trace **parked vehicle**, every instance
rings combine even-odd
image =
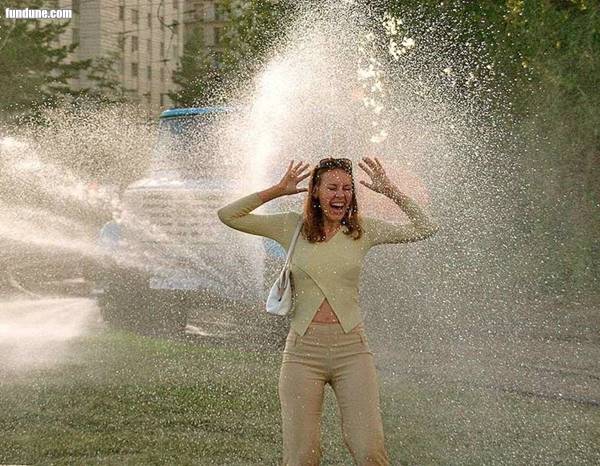
[[[185,108],[167,110],[160,115],[158,138],[147,175],[126,188],[122,195],[120,210],[115,219],[104,226],[100,233],[100,242],[106,253],[106,265],[97,287],[98,302],[105,320],[114,325],[162,333],[181,332],[185,327],[190,309],[219,306],[241,309],[257,309],[265,299],[266,287],[274,277],[277,266],[281,261],[283,249],[271,240],[264,241],[265,247],[256,247],[257,241],[240,234],[222,224],[215,213],[219,207],[230,201],[238,183],[234,176],[241,171],[219,155],[216,128],[230,111],[224,108]]]

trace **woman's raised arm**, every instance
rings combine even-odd
[[[418,203],[402,192],[392,183],[385,173],[383,167],[377,158],[373,160],[364,157],[365,164],[359,163],[359,166],[371,177],[371,183],[360,181],[364,185],[370,189],[386,196],[395,202],[409,218],[411,224],[398,224],[367,217],[363,219],[365,223],[365,233],[369,239],[370,246],[389,243],[402,243],[418,241],[428,238],[437,232],[439,228],[418,204]]]
[[[371,246],[382,244],[415,242],[426,239],[433,235],[438,231],[439,227],[415,201],[395,188],[395,190],[386,195],[396,203],[408,217],[411,223],[407,224],[397,224],[377,219],[367,217],[363,220],[365,224],[365,233]]]
[[[236,200],[220,208],[217,212],[219,219],[225,224],[234,229],[247,233],[271,238],[281,243],[289,236],[288,231],[290,227],[289,223],[290,213],[282,213],[262,215],[250,213],[264,203],[281,196],[307,191],[306,188],[297,188],[297,184],[310,174],[302,175],[307,166],[301,169],[301,162],[294,167],[292,160],[287,171],[281,181],[275,185],[265,190],[257,192]]]

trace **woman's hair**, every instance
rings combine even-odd
[[[351,176],[352,190],[352,199],[350,207],[340,222],[349,229],[343,234],[350,235],[356,240],[360,238],[362,234],[362,229],[359,221],[355,187],[351,160],[346,158],[324,158],[313,169],[309,178],[308,193],[305,203],[304,210],[304,223],[302,229],[305,238],[310,242],[316,242],[324,240],[325,236],[324,231],[324,216],[317,193],[323,174],[334,169],[342,169]]]

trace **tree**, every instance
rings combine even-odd
[[[174,76],[174,81],[181,89],[168,95],[179,105],[216,104],[221,103],[225,100],[228,89],[242,85],[249,80],[263,63],[267,54],[283,35],[286,28],[294,18],[295,7],[292,2],[278,2],[263,0],[223,0],[217,4],[219,16],[227,18],[219,43],[209,49],[204,44],[202,26],[196,27],[190,39],[186,44],[183,58]]]
[[[532,230],[535,245],[554,254],[546,258],[543,272],[546,286],[553,290],[560,289],[570,292],[600,279],[600,244],[596,233],[600,230],[598,210],[600,195],[600,92],[600,3],[587,0],[544,1],[542,2],[507,2],[506,30],[511,40],[507,42],[507,48],[517,51],[521,57],[519,66],[526,71],[519,74],[522,78],[515,90],[516,112],[524,114],[526,105],[529,110],[523,120],[524,127],[531,128],[541,137],[527,158],[525,167],[534,172],[544,171],[544,175],[532,182],[529,194],[536,204],[536,214],[540,219]]]
[[[223,0],[220,6],[222,13],[228,20],[221,45],[223,49],[222,68],[229,78],[235,81],[245,82],[252,77],[263,64],[267,55],[283,38],[286,30],[294,19],[298,7],[292,2],[261,0]]]
[[[67,61],[77,45],[73,44],[60,46],[58,40],[60,36],[68,27],[67,21],[15,20],[0,18],[0,87],[3,91],[0,95],[0,110],[4,113],[10,113],[27,111],[44,104],[54,104],[63,96],[71,94],[69,80],[77,76],[78,72],[90,64],[83,61]],[[44,4],[41,0],[33,1],[12,1],[8,4],[1,3],[0,10],[4,11],[5,7],[17,8],[21,7],[38,8]]]
[[[222,83],[222,77],[215,63],[215,52],[207,51],[204,45],[203,35],[204,31],[202,25],[198,24],[194,28],[190,37],[185,44],[183,56],[173,77],[173,82],[180,88],[175,91],[169,92],[169,96],[178,106],[199,106],[219,103],[219,96],[218,91]]]
[[[103,57],[98,57],[93,59],[85,60],[87,66],[86,73],[87,79],[95,84],[91,87],[72,92],[75,97],[80,98],[84,97],[91,100],[102,103],[123,103],[127,101],[126,91],[120,82],[117,74],[115,70],[116,62],[121,59],[119,52],[113,52]]]
[[[0,110],[5,116],[21,118],[26,117],[39,118],[41,106],[54,107],[66,103],[76,104],[82,99],[108,103],[125,101],[125,92],[119,82],[114,69],[118,54],[114,54],[93,59],[79,60],[72,59],[79,44],[60,45],[60,37],[66,32],[69,25],[69,21],[35,20],[17,20],[0,18],[0,87],[3,91],[0,95]],[[46,4],[41,0],[32,1],[11,1],[9,4],[0,0],[0,11],[4,11],[5,6],[12,8],[42,8]],[[76,90],[72,86],[72,80],[77,78],[83,73],[94,83],[92,87]]]
[[[425,18],[438,18],[443,15],[463,21],[460,33],[486,31],[480,37],[486,44],[496,71],[490,90],[510,103],[509,111],[503,110],[503,125],[512,132],[514,145],[502,157],[511,157],[516,165],[514,181],[522,198],[511,208],[518,209],[519,235],[525,238],[515,256],[519,261],[518,268],[525,269],[528,260],[537,284],[551,292],[569,292],[595,286],[600,278],[600,244],[596,236],[600,226],[598,211],[600,190],[600,99],[600,3],[590,0],[516,0],[469,2],[456,1],[444,2],[443,7],[437,0],[394,0],[386,3],[390,12],[397,14],[414,14],[417,10]],[[508,182],[498,173],[499,183]],[[455,40],[462,45],[467,40]],[[491,96],[490,101],[500,101]]]

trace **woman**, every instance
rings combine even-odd
[[[219,217],[226,225],[241,231],[274,239],[287,249],[298,222],[304,221],[291,264],[295,303],[283,357],[279,380],[279,395],[281,404],[284,458],[283,466],[318,465],[321,457],[320,426],[325,383],[329,383],[334,390],[340,409],[344,441],[358,465],[389,465],[389,459],[385,447],[379,403],[379,388],[373,354],[369,348],[358,304],[358,283],[363,260],[370,247],[380,244],[410,242],[424,239],[435,233],[437,228],[415,202],[400,191],[388,178],[379,159],[363,158],[359,165],[371,179],[371,183],[360,181],[366,187],[391,199],[405,212],[411,221],[409,225],[399,225],[368,217],[359,216],[351,161],[347,159],[324,158],[311,172],[304,173],[310,164],[290,162],[287,171],[279,183],[263,191],[249,195],[221,208],[218,212]],[[267,215],[249,214],[258,206],[280,196],[296,194],[307,191],[303,214],[290,212]],[[308,188],[299,188],[297,184],[310,176]]]

